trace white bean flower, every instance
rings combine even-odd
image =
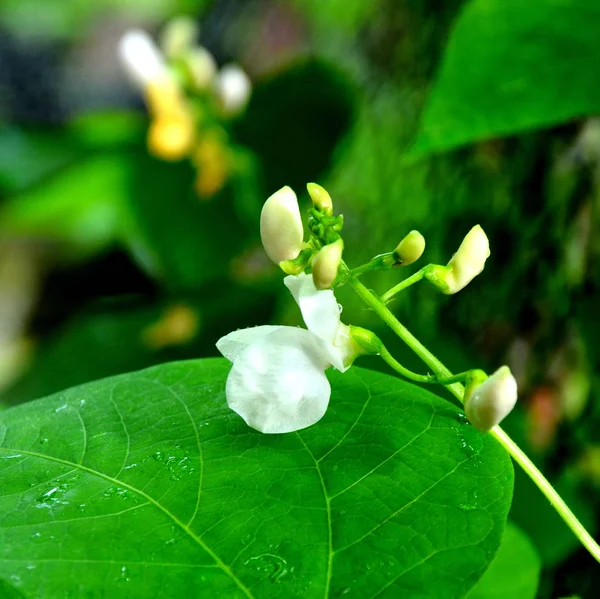
[[[283,280],[299,306],[308,330],[284,326],[261,326],[235,331],[217,341],[217,349],[234,364],[227,379],[226,394],[228,406],[241,416],[249,426],[263,433],[284,433],[306,428],[321,419],[328,406],[331,390],[324,371],[331,366],[343,372],[349,368],[355,358],[363,352],[350,336],[350,327],[341,323],[339,309],[333,290],[317,290],[311,276],[304,273],[298,276],[288,276]]]

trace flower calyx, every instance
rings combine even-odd
[[[343,215],[334,216],[333,209],[333,203],[329,194],[324,188],[315,183],[309,183],[307,187],[313,206],[309,213],[308,226],[310,233],[314,238],[316,247],[327,246],[337,241],[343,228]]]

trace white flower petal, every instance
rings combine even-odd
[[[168,70],[162,53],[150,36],[144,30],[135,29],[125,32],[119,43],[119,55],[122,63],[130,79],[143,90],[149,84],[169,78]]]
[[[282,327],[250,344],[238,355],[227,380],[226,393],[229,406],[244,419],[249,426],[264,433],[285,433],[305,428],[317,422],[326,412],[330,395],[330,385],[324,373],[326,365],[322,363],[314,343],[314,336],[306,330],[292,327]]]
[[[225,358],[232,362],[236,360],[242,351],[246,349],[250,344],[260,341],[277,330],[285,328],[282,326],[263,325],[234,331],[219,339],[216,344],[217,348]]]
[[[300,309],[305,323],[309,331],[331,344],[335,343],[340,323],[340,311],[333,290],[318,290],[315,286],[312,276],[303,273],[298,276],[287,276],[283,281],[292,294]]]

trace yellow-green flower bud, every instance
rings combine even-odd
[[[328,192],[321,186],[315,183],[307,183],[307,189],[315,208],[331,216],[333,213],[333,205],[332,200]]]
[[[508,366],[502,366],[486,380],[480,384],[467,385],[464,402],[465,412],[470,422],[477,428],[483,432],[487,432],[502,421],[513,409],[517,400],[517,383]]]
[[[490,256],[489,241],[481,226],[475,225],[465,237],[458,250],[451,259],[447,266],[435,265],[429,265],[425,270],[424,276],[444,294],[453,294],[461,290],[476,276],[482,272],[486,259]]]
[[[341,238],[334,242],[325,246],[317,253],[312,262],[313,276],[314,285],[318,289],[326,289],[330,288],[338,273],[338,269],[341,261],[343,250],[343,240]]]
[[[261,213],[260,226],[261,237],[264,248],[270,259],[277,264],[283,261],[295,259],[301,251],[303,243],[303,226],[296,195],[290,187],[285,186],[268,198],[264,205]]]
[[[447,282],[450,289],[449,293],[451,294],[461,290],[476,276],[482,272],[486,261],[490,254],[489,242],[487,237],[481,226],[475,225],[465,237],[458,250],[447,265],[451,270]]]
[[[195,89],[203,91],[208,90],[212,87],[217,73],[217,64],[212,54],[205,48],[201,46],[196,46],[189,49],[182,57],[183,63],[188,72],[189,77]]]
[[[190,16],[178,16],[169,21],[162,31],[160,38],[160,46],[167,57],[171,59],[179,57],[195,44],[199,32],[197,24]]]
[[[397,257],[398,261],[403,267],[411,264],[418,260],[423,254],[425,247],[425,240],[421,233],[415,230],[413,230],[403,238],[396,248],[394,252]]]

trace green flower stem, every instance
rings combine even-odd
[[[496,426],[489,432],[508,452],[534,482],[582,544],[596,560],[600,563],[600,547],[594,539],[570,509],[552,485],[530,459],[500,427]]]
[[[501,428],[496,426],[489,432],[507,451],[511,456],[523,469],[553,506],[561,517],[584,546],[596,560],[600,563],[600,547],[573,513],[551,484],[527,456]],[[350,278],[348,282],[359,296],[423,361],[439,378],[452,380],[453,374],[403,326],[379,298],[365,287],[357,278]],[[445,386],[459,401],[463,402],[464,388],[460,383],[452,383]]]
[[[397,372],[406,378],[420,383],[439,384],[447,386],[453,383],[465,381],[467,378],[473,371],[468,371],[454,375],[451,377],[442,377],[435,375],[422,375],[415,373],[402,365],[390,354],[389,350],[382,345],[379,354],[382,359],[392,368]]]
[[[407,278],[402,281],[382,295],[381,298],[385,304],[386,303],[389,302],[396,294],[408,287],[419,281],[423,278],[425,273],[425,269],[423,268]]]
[[[386,253],[376,256],[367,263],[348,271],[348,275],[355,277],[359,277],[366,272],[370,271],[387,269],[397,264],[397,258],[393,252]]]
[[[383,345],[379,353],[379,354],[386,363],[397,372],[406,378],[407,378],[416,382],[425,383],[437,383],[437,377],[429,375],[420,375],[411,371],[400,364]]]

